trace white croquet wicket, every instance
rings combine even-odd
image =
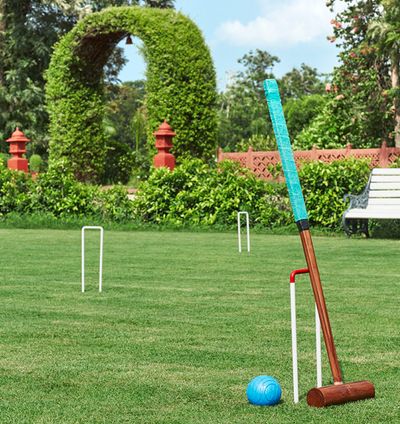
[[[238,235],[238,249],[240,254],[242,252],[241,239],[241,215],[244,215],[246,219],[246,228],[247,248],[247,252],[250,253],[250,237],[249,220],[249,216],[248,212],[244,211],[241,211],[237,213],[237,217]]]
[[[291,320],[292,348],[293,381],[294,404],[299,402],[298,375],[297,346],[297,337],[296,314],[296,305],[295,282],[295,276],[298,274],[309,273],[308,269],[300,269],[292,272],[290,276],[290,298]],[[318,311],[315,304],[315,314],[316,336],[316,361],[317,383],[317,387],[322,387],[322,370],[321,347],[321,329]]]
[[[104,232],[103,227],[99,226],[83,226],[81,232],[81,279],[82,277],[81,284],[81,289],[82,293],[85,292],[85,230],[100,230],[100,243],[99,266],[99,292],[102,292],[102,281],[103,259],[103,250]]]

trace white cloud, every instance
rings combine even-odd
[[[323,38],[331,33],[331,27],[330,22],[332,15],[326,5],[324,0],[259,0],[261,11],[261,15],[246,23],[237,20],[225,22],[217,29],[217,35],[220,40],[240,46],[257,46],[261,48],[265,46],[276,46],[284,44],[285,46],[308,42],[317,38]]]

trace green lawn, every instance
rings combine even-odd
[[[400,286],[399,277],[400,241],[314,237],[315,244],[339,357],[346,381],[371,380],[376,386],[376,399],[324,409],[308,408],[305,399],[306,391],[315,385],[313,300],[307,275],[298,277],[298,313],[300,384],[301,402],[295,406],[292,401],[289,296],[288,277],[291,270],[305,266],[298,236],[252,235],[252,254],[237,254],[236,234],[155,232],[105,232],[104,292],[97,293],[97,234],[88,234],[87,293],[80,293],[80,232],[56,230],[0,230],[0,423],[228,423],[400,423]],[[245,393],[248,382],[258,374],[269,374],[279,379],[283,390],[282,401],[277,407],[256,407],[247,403]],[[324,384],[329,384],[330,377],[324,353]]]

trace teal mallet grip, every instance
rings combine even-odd
[[[270,115],[278,147],[291,204],[295,220],[297,222],[308,219],[308,216],[293,154],[290,140],[282,107],[280,95],[276,80],[272,79],[268,79],[264,81],[264,87]]]

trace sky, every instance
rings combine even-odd
[[[326,39],[333,33],[330,22],[334,16],[326,6],[324,0],[176,0],[175,8],[193,20],[201,30],[212,55],[217,74],[218,89],[223,90],[233,74],[241,69],[238,59],[251,50],[261,49],[279,57],[280,61],[273,69],[278,78],[295,67],[298,68],[304,63],[315,68],[321,73],[330,73],[337,64],[338,49]],[[145,65],[136,47],[121,44],[129,61],[120,74],[121,81],[135,80],[144,78]],[[135,44],[141,43],[135,38]]]

